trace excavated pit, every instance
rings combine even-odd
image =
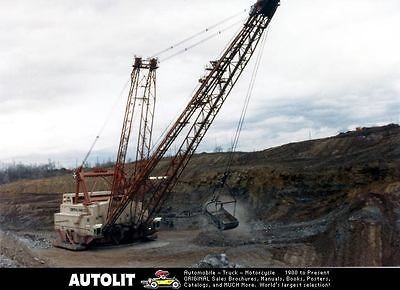
[[[73,191],[73,182],[69,176],[37,180],[20,181],[0,186],[0,212],[1,230],[11,232],[13,239],[3,233],[1,240],[1,265],[5,267],[20,266],[76,266],[183,267],[197,264],[208,255],[227,254],[231,263],[251,267],[294,266],[400,266],[400,148],[400,128],[396,124],[382,127],[366,128],[323,139],[290,144],[258,152],[246,153],[235,153],[232,165],[233,170],[228,182],[238,203],[237,217],[241,223],[237,228],[226,231],[218,231],[200,210],[210,197],[210,189],[222,175],[228,157],[226,153],[199,154],[194,156],[170,199],[160,213],[165,219],[157,241],[144,244],[135,244],[94,250],[90,252],[73,253],[52,247],[50,243],[52,238],[53,214],[57,212],[61,199],[60,188],[64,192]],[[168,159],[162,161],[157,170],[161,173],[167,163]]]

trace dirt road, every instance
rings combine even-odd
[[[161,231],[157,240],[148,242],[139,242],[134,244],[108,247],[98,248],[80,252],[74,252],[62,249],[52,247],[47,249],[32,249],[36,256],[45,261],[48,266],[55,267],[145,267],[189,267],[194,265],[209,254],[213,254],[226,253],[231,262],[243,265],[251,265],[251,267],[256,267],[271,266],[274,262],[271,258],[271,254],[267,249],[265,245],[247,245],[235,247],[206,247],[197,245],[193,243],[193,238],[202,233],[199,231]],[[283,264],[275,261],[276,266]]]

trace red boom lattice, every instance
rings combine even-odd
[[[146,225],[160,209],[207,131],[253,54],[264,32],[272,18],[279,4],[279,0],[260,0],[253,7],[249,18],[242,29],[224,52],[218,61],[213,61],[207,75],[201,79],[201,84],[187,106],[146,163],[131,179],[127,185],[124,194],[120,196],[119,205],[110,209],[103,231],[108,232],[131,200],[143,202],[143,206],[136,227],[140,228]],[[150,181],[149,176],[171,146],[183,132],[186,127],[187,130],[176,154],[170,161],[164,174],[168,179],[156,182]]]
[[[108,210],[108,216],[112,211],[120,206],[121,202],[126,195],[126,190],[128,183],[140,168],[143,167],[149,156],[153,124],[156,93],[155,83],[156,79],[157,59],[153,58],[149,60],[143,60],[142,58],[136,57],[133,65],[133,69],[131,75],[131,83],[126,106],[116,163],[115,166],[114,175],[111,192],[110,202]],[[136,154],[136,160],[132,176],[127,176],[125,169],[125,164],[129,141],[133,123],[135,110],[136,106],[140,106],[140,114]]]

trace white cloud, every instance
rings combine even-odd
[[[0,161],[18,160],[36,162],[50,158],[62,160],[64,164],[75,165],[76,159],[82,159],[109,113],[130,73],[132,58],[136,54],[146,57],[250,6],[253,1],[233,0],[178,0],[172,1],[90,0],[18,1],[2,0],[0,4],[0,129],[3,137],[0,146]],[[400,2],[396,0],[375,1],[371,0],[335,1],[299,0],[283,1],[271,25],[262,63],[251,102],[239,149],[244,150],[260,150],[270,146],[307,139],[311,130],[313,138],[327,136],[355,125],[363,126],[399,122],[400,108],[400,43],[398,39],[400,23]],[[237,27],[180,56],[160,64],[158,72],[158,102],[155,130],[155,139],[184,106],[209,60],[218,57]],[[216,142],[227,148],[234,132],[249,79],[249,67],[210,130],[199,150],[212,150]],[[99,141],[93,156],[105,157],[116,155],[126,90],[112,112],[110,120]]]

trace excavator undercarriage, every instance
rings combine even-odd
[[[102,230],[102,226],[105,222],[106,217],[109,204],[110,192],[101,191],[99,192],[92,192],[91,197],[97,200],[90,204],[79,203],[73,204],[75,193],[67,193],[63,195],[63,201],[61,205],[60,212],[55,214],[54,219],[57,237],[54,243],[55,246],[73,250],[84,250],[90,246],[109,244],[119,244],[130,243],[139,240],[151,240],[156,238],[156,233],[160,226],[161,218],[157,217],[153,219],[151,223],[137,227],[136,221],[138,217],[133,215],[132,207],[141,207],[141,204],[137,205],[133,202],[128,206],[124,212],[113,226],[110,231],[105,234]],[[82,199],[84,194],[81,194]]]

